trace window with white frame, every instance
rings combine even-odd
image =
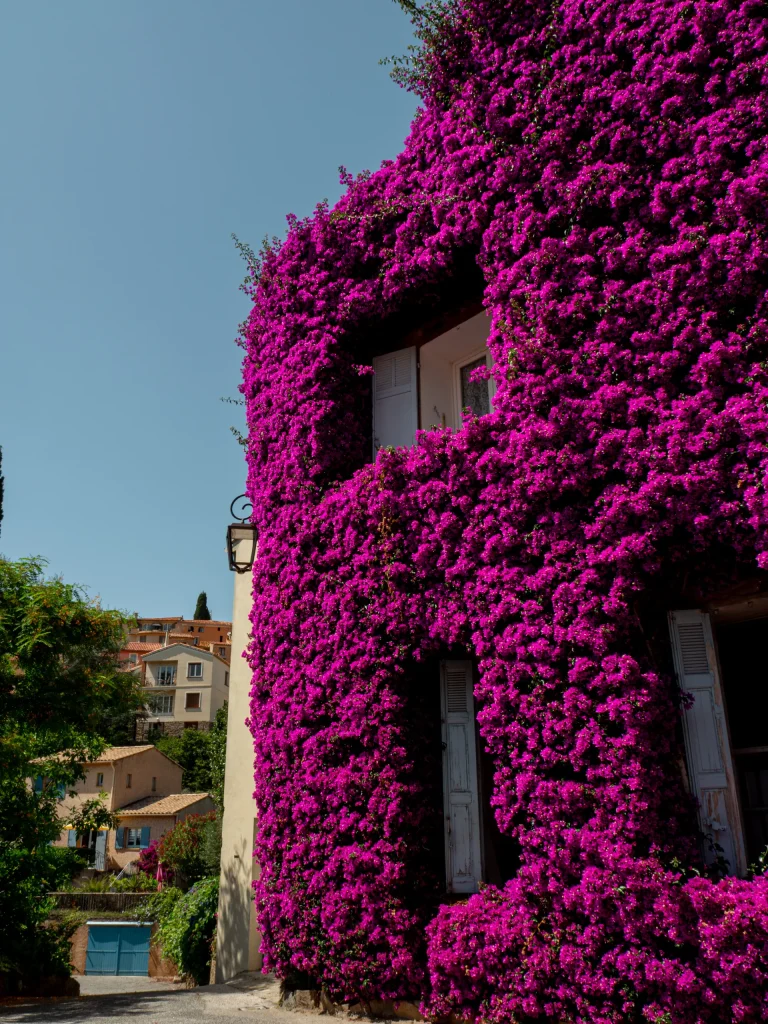
[[[421,346],[419,350],[419,379],[420,427],[425,430],[443,427],[449,427],[455,430],[461,429],[467,411],[480,417],[491,411],[495,387],[490,375],[491,359],[486,345],[490,330],[490,320],[485,313],[480,313]]]
[[[185,710],[201,710],[201,694],[198,692],[188,692],[186,695],[185,706]]]
[[[455,366],[454,386],[456,390],[456,397],[459,404],[457,411],[457,419],[468,413],[475,416],[487,415],[491,410],[490,381],[488,377],[489,359],[488,355],[484,353],[478,356],[470,357],[466,362],[458,361]]]
[[[156,679],[157,685],[164,686],[171,686],[175,684],[176,672],[176,665],[172,664],[160,665],[156,667]]]
[[[141,848],[141,834],[142,830],[139,828],[128,828],[126,831],[126,847]]]
[[[166,694],[159,694],[153,695],[152,705],[151,703],[152,711],[157,715],[168,715],[173,714],[174,708],[174,693],[168,693]]]
[[[188,678],[203,678],[203,667],[201,662],[190,662],[188,665],[188,673],[187,671]]]

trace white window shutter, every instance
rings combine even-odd
[[[730,874],[744,873],[746,863],[736,787],[723,704],[722,690],[709,615],[697,610],[679,610],[671,613],[669,619],[674,662],[680,688],[694,701],[684,712],[683,725],[686,754],[692,792],[698,800],[700,826],[705,838],[704,856],[707,862],[713,862],[715,855],[710,848],[710,839],[721,847]]]
[[[476,892],[482,877],[482,862],[479,797],[473,692],[472,662],[452,660],[441,662],[441,706],[443,753],[443,783],[447,889],[455,894]]]
[[[373,358],[373,458],[380,447],[412,446],[418,425],[416,348],[412,347]]]

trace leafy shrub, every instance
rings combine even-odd
[[[157,888],[157,881],[153,876],[140,871],[136,873],[119,878],[112,874],[105,874],[81,880],[75,885],[69,887],[78,892],[154,892]]]
[[[151,841],[148,847],[142,850],[137,861],[137,868],[143,873],[155,876],[157,871],[159,859],[158,850],[160,842],[160,837]]]
[[[216,827],[216,811],[205,814],[191,815],[163,835],[157,849],[158,859],[172,871],[177,885],[184,889],[205,875],[215,873],[216,867],[211,864],[211,842],[207,838],[209,830]]]
[[[156,939],[164,957],[172,961],[181,975],[192,979],[198,984],[208,983],[218,902],[219,876],[210,876],[200,880],[185,893],[174,887],[162,890],[147,901],[147,908],[153,912],[159,923]]]
[[[157,890],[157,881],[154,876],[141,871],[139,871],[132,875],[128,875],[114,881],[110,891],[119,892],[153,892]]]

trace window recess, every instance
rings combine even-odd
[[[482,848],[478,770],[473,692],[472,661],[447,660],[441,663],[441,709],[443,756],[443,802],[447,889],[449,893],[469,893],[476,892],[482,879]]]
[[[736,782],[726,720],[722,685],[709,615],[701,610],[678,610],[670,614],[669,623],[675,669],[681,689],[692,701],[683,713],[683,729],[687,763],[692,792],[698,803],[699,824],[704,838],[703,856],[707,863],[715,863],[719,856],[726,860],[728,874],[743,874],[747,867]]]
[[[768,844],[768,673],[765,666],[765,655],[768,642],[768,618],[760,617],[754,619],[718,623],[716,636],[734,769],[738,791],[748,863],[755,863]],[[738,608],[743,614],[748,608]]]

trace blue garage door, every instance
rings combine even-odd
[[[89,923],[89,932],[86,962],[86,975],[148,975],[150,935],[151,929],[149,925],[141,925],[113,924],[105,925]]]

